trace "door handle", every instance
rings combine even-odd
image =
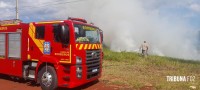
[[[17,62],[13,61],[13,67],[15,67],[15,63]]]

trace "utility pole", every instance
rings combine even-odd
[[[16,0],[16,19],[19,19],[19,15],[18,8],[18,0]]]

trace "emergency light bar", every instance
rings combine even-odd
[[[60,20],[56,20],[54,21],[46,21],[36,22],[36,24],[49,24],[56,23],[60,23],[65,22]]]
[[[21,23],[22,21],[18,19],[15,19],[11,20],[6,20],[0,21],[0,25],[15,25]]]
[[[70,20],[77,21],[85,23],[86,23],[88,22],[84,19],[80,18],[75,18],[69,17],[68,19]]]

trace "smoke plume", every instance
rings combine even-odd
[[[151,54],[163,56],[168,56],[178,58],[189,59],[200,60],[200,56],[197,50],[197,44],[198,32],[197,30],[193,30],[192,26],[187,23],[182,17],[171,16],[167,13],[163,15],[159,5],[162,5],[160,1],[156,3],[152,1],[152,2],[145,0],[98,0],[92,1],[94,0],[88,0],[87,2],[83,2],[72,4],[66,8],[70,9],[67,15],[72,16],[82,17],[88,19],[94,23],[101,28],[104,32],[104,43],[111,48],[111,50],[120,52],[121,51],[127,51],[138,52],[141,43],[145,40],[149,43],[150,47],[149,53]],[[172,6],[173,7],[172,3],[166,1],[164,3]],[[180,3],[181,6],[186,4]],[[156,7],[152,7],[153,4]],[[60,14],[59,12],[56,14]]]
[[[198,39],[200,35],[198,31],[188,22],[188,18],[195,15],[193,12],[200,14],[200,5],[197,0],[67,0],[67,2],[63,0],[62,2],[57,0],[37,0],[33,1],[21,0],[20,2],[21,10],[20,8],[21,17],[24,17],[25,21],[41,20],[54,19],[61,19],[69,17],[67,16],[77,17],[81,17],[86,19],[98,26],[104,31],[104,43],[112,49],[110,50],[121,52],[119,51],[124,51],[139,52],[139,48],[144,39],[150,46],[149,54],[164,56],[168,56],[178,58],[200,60],[199,50],[199,41]],[[185,9],[188,10],[188,14],[184,12]],[[31,5],[31,7],[24,6],[26,5]],[[55,4],[49,3],[51,2],[55,2]],[[7,0],[2,1],[7,2]],[[9,15],[8,13],[4,15]],[[72,2],[73,3],[67,3]]]

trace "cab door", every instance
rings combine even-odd
[[[7,54],[7,58],[8,58],[6,61],[8,70],[8,74],[11,75],[16,76],[20,76],[18,77],[22,76],[22,68],[21,53],[21,47],[22,49],[21,44],[22,39],[21,41],[22,36],[21,38],[21,33],[17,32],[19,33],[8,33],[7,36],[7,52],[8,50]]]

